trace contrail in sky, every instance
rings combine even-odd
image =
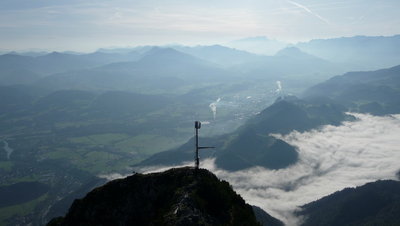
[[[310,14],[318,18],[327,24],[330,24],[327,20],[318,14],[313,12],[314,11],[312,11],[307,7],[303,5],[293,1],[287,0],[287,2],[295,6],[304,10]]]

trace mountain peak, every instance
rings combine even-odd
[[[178,51],[172,48],[166,47],[167,48],[161,47],[156,46],[154,47],[153,47],[145,53],[146,56],[153,55],[163,55],[180,54],[185,54],[183,53]]]
[[[318,63],[326,63],[326,61],[316,56],[303,51],[299,48],[294,46],[290,46],[283,49],[282,49],[275,54],[275,57],[282,57],[286,59],[287,58],[297,60],[303,60],[307,61],[314,60],[318,61]]]
[[[171,61],[175,63],[175,61],[182,62],[182,61],[186,62],[201,61],[201,60],[188,54],[178,51],[172,48],[154,47],[153,47],[145,53],[143,58],[139,61],[147,61],[152,62],[156,61],[161,62],[169,62]]]
[[[53,56],[58,56],[63,55],[63,53],[55,51],[52,52],[46,55]]]
[[[287,47],[279,51],[274,55],[277,56],[295,56],[306,55],[310,55],[302,51],[298,48],[293,46],[288,46],[290,47]]]
[[[86,195],[83,199],[75,200],[66,216],[62,218],[53,219],[48,225],[260,225],[257,221],[251,206],[247,204],[239,195],[234,192],[228,182],[220,181],[214,174],[204,169],[196,170],[190,167],[171,169],[162,173],[136,174],[125,178],[112,181],[101,187],[95,189]]]
[[[41,56],[35,57],[38,59],[60,59],[64,60],[70,58],[71,58],[72,55],[67,53],[63,53],[55,51],[52,52]]]

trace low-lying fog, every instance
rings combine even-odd
[[[327,126],[307,132],[301,133],[296,131],[284,136],[277,134],[273,135],[297,147],[300,159],[298,163],[288,168],[280,170],[270,170],[260,167],[255,167],[245,170],[234,172],[229,172],[216,168],[213,158],[201,161],[201,167],[209,169],[220,178],[229,181],[237,192],[250,204],[259,206],[272,215],[282,220],[288,225],[297,225],[301,220],[292,214],[300,206],[347,187],[353,187],[381,179],[395,179],[400,166],[398,163],[400,158],[400,115],[380,117],[362,114],[352,114],[359,120],[351,122],[345,122],[340,126]],[[164,170],[169,167],[160,167],[147,170],[156,171]]]

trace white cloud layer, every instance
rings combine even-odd
[[[400,115],[381,117],[362,114],[354,114],[359,120],[352,122],[346,122],[339,126],[326,126],[320,129],[302,133],[293,132],[285,136],[275,135],[298,148],[300,159],[298,163],[289,168],[281,170],[268,170],[261,167],[256,167],[236,172],[229,172],[216,168],[212,159],[202,161],[200,166],[210,170],[220,178],[229,181],[233,187],[248,203],[259,206],[272,215],[282,220],[288,225],[297,225],[301,219],[293,217],[293,211],[300,206],[347,187],[353,187],[381,179],[396,179],[396,173],[400,168],[398,163],[400,159]]]

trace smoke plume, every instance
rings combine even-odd
[[[221,98],[218,98],[216,101],[212,102],[209,106],[213,114],[213,118],[214,120],[216,119],[217,109],[217,104],[220,102]]]
[[[277,87],[279,87],[275,90],[275,94],[276,93],[279,95],[281,95],[282,90],[282,86],[281,81],[276,81]]]

